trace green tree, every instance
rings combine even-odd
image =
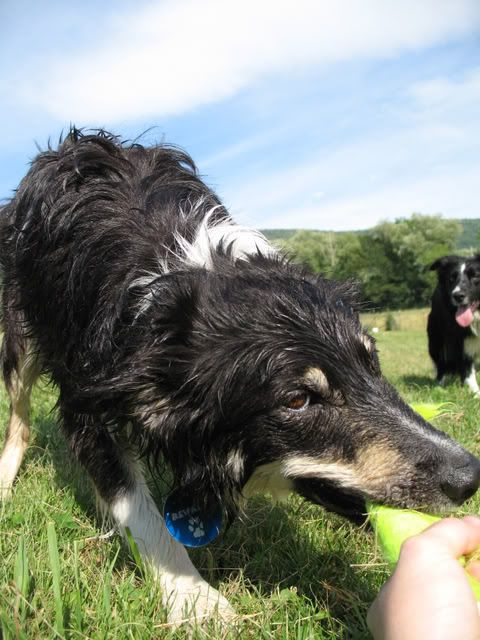
[[[346,255],[353,250],[358,250],[359,241],[356,233],[343,233],[312,231],[303,230],[297,232],[289,239],[281,243],[282,248],[295,259],[317,273],[321,273],[329,277],[343,278],[343,263]],[[350,277],[347,272],[345,278]]]
[[[330,273],[336,262],[335,233],[301,230],[296,232],[292,237],[282,243],[282,248],[296,260],[307,266],[313,271],[317,273]]]
[[[403,308],[428,305],[436,277],[428,268],[435,259],[443,255],[454,252],[457,240],[461,232],[461,225],[453,220],[446,220],[438,216],[425,216],[414,213],[409,219],[397,219],[394,223],[384,222],[373,229],[364,240],[364,251],[365,263],[362,271],[359,275],[363,287],[364,297],[378,306],[392,308]]]
[[[436,276],[427,268],[436,258],[455,251],[456,244],[462,228],[457,221],[445,219],[439,216],[429,216],[414,214],[409,218],[399,219],[392,223],[384,222],[365,233],[341,233],[310,231],[298,231],[281,246],[297,260],[319,273],[342,280],[352,278],[359,282],[364,300],[375,307],[392,309],[428,305]]]

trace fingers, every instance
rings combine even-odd
[[[462,519],[448,518],[440,521],[432,525],[418,536],[410,539],[413,545],[421,543],[432,552],[436,549],[440,549],[453,557],[457,558],[463,555],[473,552],[476,548],[480,546],[480,518],[468,516]],[[412,545],[405,544],[407,547]]]
[[[398,565],[390,579],[384,585],[370,608],[367,617],[367,624],[375,640],[402,640],[406,638],[434,638],[447,640],[473,638],[480,639],[480,623],[477,612],[477,604],[464,571],[457,559],[463,555],[467,555],[480,546],[480,518],[466,517],[462,519],[447,519],[439,521],[418,535],[408,539],[402,547]],[[474,576],[480,575],[480,562],[472,561],[468,568]]]
[[[384,618],[382,610],[382,601],[380,597],[377,597],[370,607],[367,614],[367,624],[368,628],[375,640],[379,639],[384,637],[383,628],[385,624],[383,618]]]

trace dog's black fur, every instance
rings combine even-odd
[[[480,255],[467,258],[449,254],[437,260],[429,267],[437,272],[438,280],[432,299],[432,306],[427,325],[430,355],[436,367],[438,381],[443,382],[446,375],[459,375],[463,383],[467,383],[474,393],[480,394],[475,375],[474,359],[476,354],[480,352],[479,321],[477,308],[480,302]]]
[[[207,513],[219,504],[232,519],[243,494],[257,489],[297,491],[317,503],[356,519],[364,512],[364,498],[411,507],[446,508],[460,503],[478,489],[479,461],[415,414],[382,376],[373,339],[360,326],[352,284],[340,284],[309,273],[276,254],[263,237],[236,227],[214,193],[201,181],[189,156],[175,148],[127,146],[105,132],[85,135],[74,129],[58,148],[40,154],[2,214],[0,255],[3,269],[3,372],[12,403],[12,416],[0,470],[5,495],[11,487],[6,454],[21,443],[14,438],[14,419],[20,422],[23,441],[28,435],[28,394],[39,370],[48,374],[59,389],[60,423],[73,453],[89,473],[102,500],[122,527],[129,526],[141,549],[158,573],[167,572],[171,579],[164,587],[185,605],[183,574],[191,572],[197,614],[211,609],[204,585],[177,546],[163,531],[163,523],[141,482],[137,457],[147,458],[154,469],[168,467],[185,500]],[[147,502],[150,521],[135,534],[135,517],[142,521]],[[217,599],[224,613],[229,606]]]

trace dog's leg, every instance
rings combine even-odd
[[[444,387],[446,384],[446,377],[447,377],[445,364],[442,359],[438,358],[437,360],[434,360],[434,364],[436,372],[436,381],[439,386]]]
[[[226,599],[203,579],[193,565],[184,547],[171,537],[151,496],[144,478],[137,465],[134,476],[134,481],[128,490],[117,496],[110,502],[109,510],[123,533],[127,527],[138,545],[141,554],[150,566],[161,585],[165,603],[168,608],[169,621],[176,622],[191,618],[199,622],[213,615],[216,609],[221,618],[227,619],[235,616],[234,611]]]
[[[143,559],[161,585],[164,603],[168,610],[168,620],[176,624],[183,621],[194,620],[199,622],[218,613],[221,619],[230,619],[236,615],[227,600],[203,579],[193,565],[184,547],[171,537],[151,496],[139,463],[123,455],[105,429],[83,428],[71,433],[71,443],[76,456],[87,469],[94,482],[103,505],[123,534],[128,530],[133,538]]]
[[[0,499],[5,499],[10,496],[13,484],[28,445],[30,433],[29,421],[30,397],[32,388],[39,374],[36,359],[29,353],[27,342],[7,331],[4,337],[2,348],[3,376],[10,400],[10,416],[6,432],[4,448],[0,458]]]
[[[476,396],[480,396],[480,389],[477,381],[475,367],[472,362],[470,369],[466,373],[465,378],[464,376],[463,381]]]

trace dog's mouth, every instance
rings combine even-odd
[[[359,492],[341,487],[333,481],[311,478],[299,478],[294,481],[294,490],[308,500],[323,507],[329,511],[336,513],[345,517],[356,524],[362,524],[366,518],[366,510],[365,497]]]
[[[474,314],[479,306],[480,302],[476,301],[467,305],[462,305],[458,306],[457,310],[455,315],[456,321],[461,327],[465,328],[469,327],[472,323],[474,319]]]

